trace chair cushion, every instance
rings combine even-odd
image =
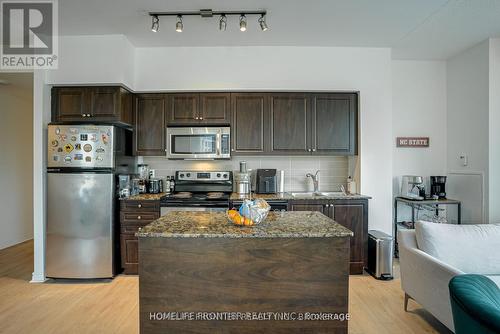
[[[437,223],[420,221],[415,224],[415,231],[418,248],[428,254],[466,273],[490,275],[500,274],[500,225],[491,224],[469,225],[437,224]]]
[[[455,330],[457,334],[464,333],[500,333],[500,289],[495,283],[485,276],[472,274],[456,276],[450,280],[449,287]]]

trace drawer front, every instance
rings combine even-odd
[[[121,234],[129,234],[133,235],[138,232],[139,228],[140,228],[148,224],[149,223],[144,223],[146,224],[138,225],[140,224],[134,225],[122,225],[120,229]]]
[[[133,211],[135,212],[140,211],[159,212],[160,210],[160,205],[159,201],[151,200],[142,200],[144,201],[136,200],[122,200],[121,203],[121,211]]]
[[[144,225],[149,223],[159,218],[160,214],[159,212],[148,212],[136,211],[134,212],[121,212],[120,215],[120,220],[121,224],[125,224],[130,225],[130,224],[137,225]]]

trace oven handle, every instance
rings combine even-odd
[[[216,136],[216,155],[219,156],[221,155],[221,137],[220,133],[217,133]]]

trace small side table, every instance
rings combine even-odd
[[[401,203],[407,205],[411,207],[412,217],[411,223],[415,223],[415,211],[417,207],[423,205],[430,206],[434,206],[436,211],[436,215],[438,214],[440,205],[455,205],[457,209],[457,224],[461,224],[461,201],[452,199],[442,199],[434,200],[430,199],[422,200],[414,200],[401,197],[396,197],[394,201],[394,241],[395,239],[394,255],[396,258],[399,257],[398,244],[397,239],[397,235],[398,225],[402,226],[398,221],[398,204]]]

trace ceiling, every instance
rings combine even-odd
[[[489,37],[500,36],[500,0],[287,0],[258,0],[254,1],[230,0],[174,0],[65,0],[59,2],[59,34],[64,35],[88,35],[123,34],[137,47],[180,46],[352,46],[365,47],[393,47],[393,57],[399,59],[445,59]],[[148,11],[198,10],[204,8],[219,10],[266,9],[269,31],[261,32],[256,17],[248,17],[248,29],[245,33],[238,31],[238,17],[229,17],[227,32],[218,31],[218,18],[183,17],[184,31],[180,33],[175,32],[175,17],[160,17],[160,31],[156,33],[151,32],[151,18],[147,15]]]

